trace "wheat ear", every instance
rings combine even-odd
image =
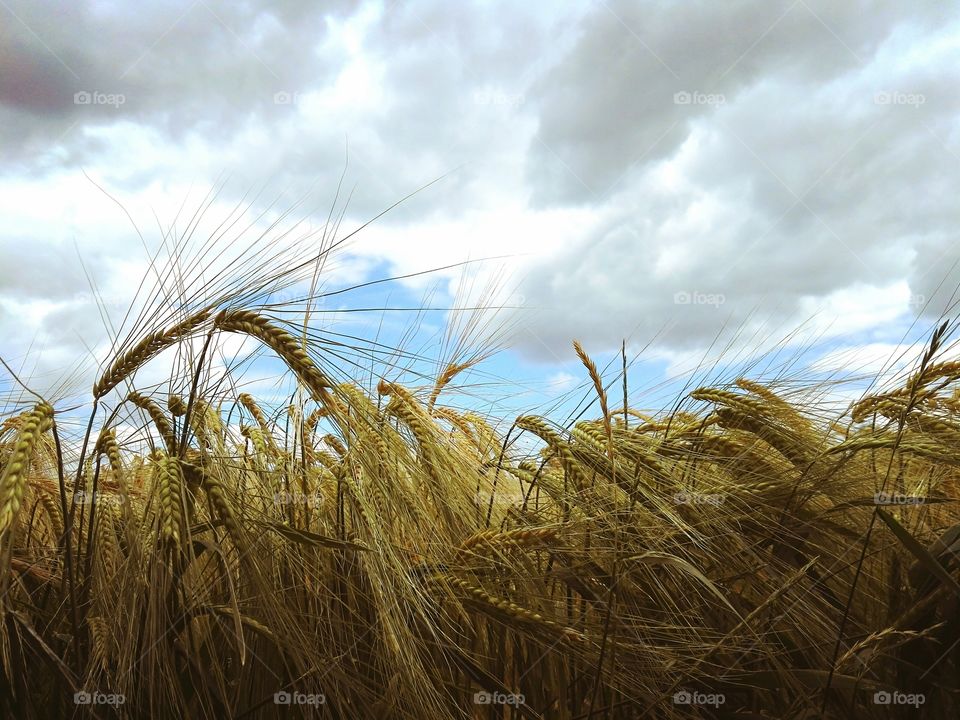
[[[119,357],[110,365],[93,386],[93,394],[96,399],[101,398],[150,359],[166,348],[188,336],[209,318],[211,310],[204,310],[163,331],[156,331],[148,335]]]
[[[127,400],[147,413],[154,423],[163,441],[168,453],[176,454],[176,442],[172,426],[167,419],[159,405],[151,399],[135,391],[128,394]]]
[[[443,373],[437,379],[434,387],[429,397],[427,405],[428,410],[432,411],[437,400],[444,387],[450,383],[455,376],[464,370],[472,366],[476,362],[468,362],[466,363],[452,363],[448,364]]]
[[[53,408],[45,402],[40,402],[23,417],[17,442],[0,478],[0,535],[11,526],[21,505],[26,486],[27,470],[34,448],[38,440],[52,426]]]
[[[184,481],[181,467],[178,458],[168,456],[160,459],[157,464],[157,478],[159,486],[159,501],[161,512],[161,537],[179,548],[184,523],[183,502],[183,489]]]
[[[331,383],[313,362],[294,336],[288,332],[272,324],[268,320],[253,312],[240,310],[228,310],[220,312],[215,321],[216,328],[224,331],[243,333],[258,339],[278,354],[318,401],[325,401],[329,396],[328,390],[332,388]]]
[[[576,353],[587,370],[599,398],[605,432],[607,437],[607,451],[611,461],[613,457],[613,442],[611,416],[609,411],[606,392],[603,386],[602,379],[596,365],[584,350],[579,342],[575,340],[573,344]]]
[[[178,395],[172,394],[168,396],[167,403],[168,409],[174,417],[181,417],[185,415],[187,411],[187,405],[183,398]]]
[[[99,435],[95,445],[95,452],[98,454],[106,454],[112,471],[118,477],[123,473],[123,466],[118,443],[117,443],[115,431],[111,428],[104,428]]]

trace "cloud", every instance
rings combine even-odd
[[[42,174],[54,169],[101,166],[113,186],[138,191],[160,178],[169,181],[231,174],[249,188],[278,176],[295,197],[318,185],[332,198],[349,147],[351,206],[358,217],[370,217],[425,183],[457,170],[433,190],[429,205],[453,213],[468,206],[481,173],[512,172],[509,159],[519,151],[508,139],[530,135],[516,130],[514,120],[524,112],[524,87],[557,41],[550,24],[562,18],[558,11],[534,12],[506,4],[449,6],[445,3],[392,4],[343,2],[335,4],[199,2],[89,5],[77,4],[63,11],[49,3],[10,2],[3,10],[10,20],[0,34],[0,51],[9,70],[0,81],[0,161],[23,174]],[[409,203],[393,214],[395,219],[428,213],[423,204]],[[507,16],[523,43],[498,23]]]
[[[929,28],[945,10],[930,2],[907,9],[895,2],[874,2],[868,14],[853,6],[822,1],[784,2],[693,3],[673,4],[617,2],[595,4],[583,20],[578,44],[552,69],[537,80],[530,95],[540,108],[540,130],[530,144],[529,169],[536,202],[593,202],[633,168],[655,163],[676,153],[698,121],[711,116],[718,107],[738,102],[743,94],[772,80],[787,86],[779,101],[790,101],[789,91],[804,91],[829,83],[868,62],[893,31],[907,22]],[[794,107],[804,98],[795,94]]]
[[[274,103],[275,92],[291,92],[322,81],[337,69],[336,56],[326,56],[323,63],[314,62],[317,46],[327,32],[327,19],[350,11],[354,3],[325,4],[322,14],[303,3],[144,2],[135,7],[121,3],[78,3],[65,6],[58,2],[5,2],[4,30],[0,37],[6,68],[0,90],[6,120],[0,142],[6,160],[18,160],[28,165],[33,154],[53,138],[70,144],[74,161],[90,157],[94,147],[81,141],[84,126],[113,124],[120,118],[161,129],[171,141],[180,140],[185,132],[198,129],[208,134],[227,132],[255,112],[275,116],[283,110]]]
[[[552,374],[547,378],[546,383],[547,387],[546,392],[549,395],[559,395],[564,393],[571,389],[579,381],[576,376],[564,371],[560,371]]]
[[[535,206],[590,205],[604,218],[581,241],[530,269],[521,291],[531,304],[545,308],[528,326],[536,340],[525,345],[532,357],[548,358],[542,347],[557,348],[572,334],[613,348],[622,337],[652,338],[671,348],[705,347],[726,327],[728,332],[762,326],[785,328],[815,314],[834,317],[843,328],[877,326],[926,307],[929,318],[948,308],[951,289],[960,286],[954,230],[960,218],[948,188],[960,176],[960,139],[954,130],[960,106],[952,88],[958,80],[958,17],[943,18],[943,7],[926,4],[915,9],[879,2],[866,23],[854,9],[823,2],[725,5],[640,7],[627,4],[597,5],[583,23],[583,33],[576,47],[538,83],[539,130],[528,147],[527,176]]]

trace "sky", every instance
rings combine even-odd
[[[187,219],[203,207],[195,248],[241,205],[251,222],[219,238],[215,253],[189,255],[185,275],[208,279],[231,271],[225,259],[243,243],[251,257],[282,245],[288,259],[308,256],[320,239],[286,247],[283,233],[265,232],[271,220],[298,220],[297,230],[321,232],[333,206],[340,238],[406,198],[348,240],[324,269],[320,286],[330,292],[384,278],[410,276],[328,297],[322,305],[323,329],[406,345],[438,366],[450,355],[447,307],[497,305],[495,339],[505,348],[469,377],[478,393],[528,407],[576,404],[587,380],[570,344],[577,338],[614,378],[625,342],[634,403],[647,408],[668,400],[667,386],[699,365],[724,370],[884,373],[904,353],[915,358],[936,320],[952,310],[960,284],[957,187],[960,171],[960,13],[954,3],[744,0],[727,2],[280,2],[148,1],[136,3],[0,0],[0,357],[37,388],[55,387],[65,376],[87,388],[145,277],[154,253],[192,228]]]

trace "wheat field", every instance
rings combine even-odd
[[[92,390],[94,405],[73,471],[57,423],[62,410],[38,398],[6,416],[0,429],[0,534],[2,605],[0,696],[5,717],[379,718],[889,717],[897,713],[949,718],[957,716],[958,628],[957,498],[960,434],[960,363],[937,360],[949,326],[938,327],[922,360],[900,387],[868,395],[837,418],[788,400],[758,378],[693,390],[670,413],[653,417],[617,403],[618,384],[607,382],[579,342],[573,348],[596,395],[598,416],[562,428],[547,417],[525,414],[506,424],[443,403],[448,387],[470,363],[451,363],[432,383],[410,388],[381,377],[373,387],[331,379],[315,359],[319,351],[283,320],[254,310],[205,308],[133,341],[102,368]],[[262,407],[251,394],[202,383],[203,354],[182,370],[184,395],[137,388],[136,373],[161,352],[200,339],[204,347],[227,333],[250,337],[283,361],[301,389],[288,407]],[[120,440],[116,428],[121,411],[140,415],[139,432]],[[96,405],[116,389],[120,401],[106,414]]]

